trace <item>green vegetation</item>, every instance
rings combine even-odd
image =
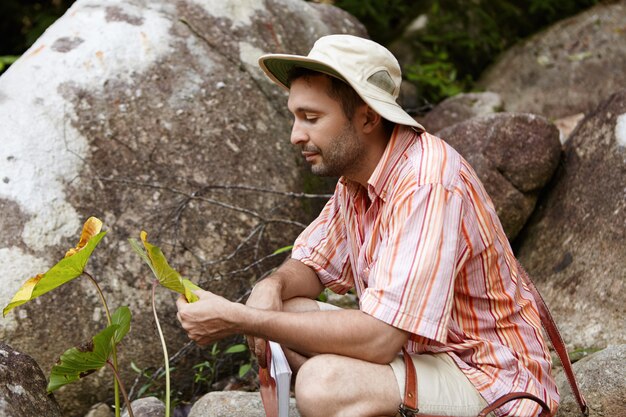
[[[98,218],[90,217],[85,223],[77,246],[68,250],[63,258],[47,271],[26,280],[3,310],[3,316],[7,315],[10,311],[80,277],[87,277],[95,287],[105,310],[108,326],[97,334],[88,342],[82,345],[68,349],[61,356],[58,362],[52,368],[47,389],[50,393],[65,385],[79,380],[108,365],[114,373],[115,407],[116,417],[120,417],[120,390],[123,395],[130,417],[134,416],[119,374],[116,348],[130,329],[131,315],[129,308],[125,306],[120,307],[111,315],[105,296],[98,283],[90,273],[85,270],[87,264],[93,252],[107,232],[101,231],[103,223]]]
[[[599,0],[432,0],[335,0],[333,4],[350,12],[365,25],[372,39],[387,45],[403,35],[407,27],[419,16],[425,16],[425,26],[411,35],[406,35],[403,40],[404,46],[410,46],[412,58],[410,63],[404,62],[405,78],[417,86],[420,96],[425,103],[436,103],[447,97],[463,91],[470,91],[478,77],[495,59],[502,52],[518,41],[535,33],[553,23],[593,6]]]

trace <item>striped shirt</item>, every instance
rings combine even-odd
[[[397,126],[382,157],[369,180],[367,189],[342,177],[338,183],[335,192],[319,216],[295,241],[292,257],[313,268],[324,285],[340,295],[355,287],[362,311],[410,334],[406,347],[412,353],[448,353],[489,404],[509,392],[524,391],[543,399],[556,412],[559,395],[551,373],[551,358],[542,334],[538,310],[531,294],[519,275],[513,253],[490,199],[472,168],[457,152],[442,140],[427,133],[420,134],[405,126]],[[495,413],[500,416],[535,416],[540,408],[532,401],[512,401]]]

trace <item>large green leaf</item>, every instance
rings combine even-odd
[[[125,306],[121,306],[112,314],[111,319],[112,323],[118,326],[115,332],[114,339],[114,343],[117,344],[123,339],[130,329],[131,317],[131,313],[129,307]]]
[[[91,342],[83,346],[71,348],[62,354],[58,363],[51,369],[50,379],[47,390],[51,392],[65,385],[87,376],[103,367],[106,363],[112,351],[112,341],[119,326],[116,324],[112,324],[93,337]]]
[[[165,256],[159,247],[151,244],[147,240],[147,234],[141,231],[141,238],[144,249],[140,245],[135,239],[129,239],[132,248],[149,266],[159,283],[163,286],[185,296],[188,302],[195,302],[199,298],[192,292],[201,288],[187,279],[183,279],[179,273],[169,265]]]
[[[107,232],[100,232],[89,239],[85,246],[71,255],[64,258],[43,274],[40,274],[35,277],[28,279],[16,293],[11,301],[3,310],[3,317],[14,308],[38,297],[78,277],[82,274],[91,254]]]

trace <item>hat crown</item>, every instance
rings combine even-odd
[[[381,45],[371,40],[349,35],[337,34],[339,35],[329,35],[319,38],[314,44],[308,55],[309,58],[325,62],[332,65],[346,80],[355,79],[362,83],[366,83],[382,90],[388,94],[392,95],[395,100],[398,96],[401,82],[401,71],[398,61],[391,52]]]

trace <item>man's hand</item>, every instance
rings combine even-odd
[[[225,299],[210,292],[201,290],[193,291],[200,299],[193,303],[188,303],[184,296],[180,296],[176,303],[178,310],[177,317],[183,328],[187,333],[189,338],[193,340],[200,345],[205,345],[233,334],[237,332],[236,320],[233,320],[237,317],[235,304]]]
[[[281,296],[281,287],[275,282],[267,279],[257,284],[253,289],[246,303],[247,306],[258,309],[268,310],[281,311],[283,307],[283,302]],[[266,357],[266,340],[260,338],[246,335],[247,341],[250,350],[256,357],[260,367],[267,368]]]

